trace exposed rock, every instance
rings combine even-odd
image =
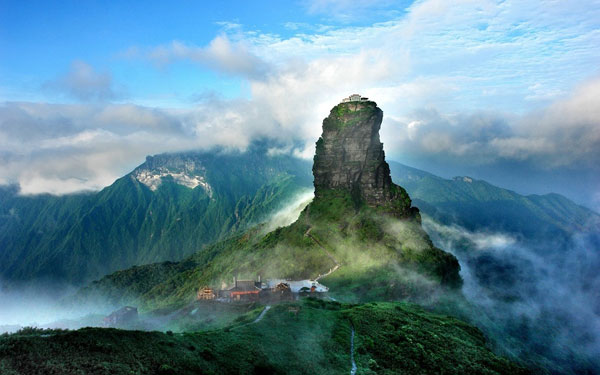
[[[370,206],[377,207],[382,207],[388,212],[401,217],[418,216],[418,210],[411,207],[411,202],[405,190],[391,181],[390,171],[379,135],[383,114],[382,110],[378,107],[374,101],[358,101],[342,102],[333,108],[328,117],[324,119],[322,136],[317,141],[313,167],[315,194],[317,199],[325,189],[344,189],[350,191],[356,203],[365,202]]]
[[[147,186],[154,192],[160,186],[164,177],[171,177],[175,183],[185,186],[192,189],[198,186],[202,187],[211,198],[212,196],[212,187],[206,180],[206,170],[202,165],[191,157],[186,157],[179,155],[166,155],[148,156],[145,163],[134,170],[133,175],[139,182]]]

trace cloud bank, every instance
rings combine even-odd
[[[552,103],[543,109],[532,111],[523,115],[516,115],[499,112],[484,112],[449,114],[443,114],[433,109],[418,110],[403,118],[395,118],[388,121],[390,125],[386,132],[388,143],[392,149],[428,158],[435,157],[442,159],[450,158],[463,163],[487,164],[500,160],[528,161],[541,168],[550,168],[568,166],[581,166],[594,168],[600,156],[600,80],[597,78],[586,82],[576,89],[570,96]]]
[[[116,98],[111,74],[98,72],[84,62],[76,62],[68,73],[47,85],[91,104],[57,105],[38,103],[4,103],[0,108],[0,183],[19,182],[26,193],[46,192],[61,193],[102,187],[143,161],[145,154],[220,146],[243,149],[255,138],[273,138],[281,149],[310,159],[323,119],[340,99],[355,91],[376,101],[385,113],[382,135],[388,157],[437,173],[471,174],[520,191],[559,191],[595,207],[600,207],[600,171],[597,164],[600,139],[598,48],[600,36],[596,20],[600,18],[600,6],[543,2],[471,0],[450,3],[436,0],[417,1],[385,21],[364,26],[338,25],[309,30],[295,24],[291,37],[245,29],[243,25],[223,23],[223,31],[205,46],[178,40],[155,46],[133,46],[119,56],[135,65],[142,59],[159,66],[175,66],[178,61],[190,61],[198,67],[240,79],[248,96],[232,100],[211,96],[187,109],[154,108],[134,104],[100,103]],[[314,1],[306,4],[310,12],[326,14],[346,7],[347,1]],[[387,2],[360,2],[365,9],[387,7]],[[522,182],[527,179],[543,181],[533,187]],[[531,171],[546,171],[544,180]]]
[[[436,245],[456,255],[461,265],[461,275],[464,279],[463,292],[472,305],[471,319],[490,336],[495,338],[495,345],[506,354],[519,358],[527,358],[532,364],[545,366],[557,373],[574,374],[589,371],[594,372],[600,364],[600,307],[598,296],[600,281],[596,271],[600,264],[600,226],[596,223],[590,223],[588,232],[573,233],[570,238],[553,238],[527,245],[508,233],[484,232],[471,232],[458,226],[444,226],[426,217],[422,223]]]
[[[203,47],[192,45],[179,41],[174,41],[168,44],[144,49],[137,47],[133,47],[126,51],[123,55],[129,58],[138,58],[147,59],[161,66],[167,65],[177,61],[185,60],[189,60],[213,70],[226,74],[233,75],[238,75],[250,79],[263,79],[270,69],[269,65],[264,61],[249,51],[248,47],[242,42],[233,42],[225,35],[220,35],[213,39],[207,46]]]
[[[298,76],[296,70],[254,85],[253,100],[228,100],[213,97],[201,102],[193,109],[160,109],[128,104],[110,104],[100,105],[76,104],[6,103],[0,106],[0,183],[19,183],[25,194],[48,192],[58,194],[84,190],[96,190],[108,185],[143,161],[146,155],[195,149],[207,149],[215,146],[243,150],[255,139],[270,139],[282,147],[270,151],[293,153],[300,157],[311,158],[314,152],[314,144],[321,131],[321,119],[338,100],[337,96],[316,104],[304,99],[314,94],[304,89],[312,81],[299,78],[309,76],[327,86],[327,78],[316,73]],[[416,110],[403,117],[385,116],[381,134],[389,157],[400,160],[416,161],[443,168],[453,168],[459,173],[461,168],[498,169],[502,164],[519,166],[525,170],[536,169],[559,175],[565,171],[581,170],[590,176],[582,185],[590,190],[590,207],[600,195],[598,182],[600,153],[600,78],[584,83],[569,97],[556,101],[544,108],[520,115],[497,112],[483,112],[447,114],[431,108]],[[345,69],[341,58],[339,70]],[[331,82],[330,87],[335,92],[335,83]],[[380,104],[387,113],[388,108]]]

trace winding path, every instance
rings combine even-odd
[[[271,307],[270,305],[266,305],[264,309],[259,315],[252,323],[257,323],[262,320],[264,316]]]
[[[314,280],[316,281],[320,281],[318,280],[324,277],[328,276],[334,272],[338,269],[339,269],[340,265],[341,264],[336,264],[335,266],[326,273],[322,275],[320,275]]]
[[[327,273],[323,274],[319,274],[314,280],[317,281],[322,278],[328,276],[339,269],[341,265],[325,247],[310,233],[313,227],[309,227],[304,236],[312,239],[324,252],[332,261],[335,264],[333,268],[330,269]]]

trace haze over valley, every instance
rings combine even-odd
[[[285,4],[280,2],[182,3],[64,3],[61,7],[6,1],[0,8],[0,373],[15,374],[197,374],[600,374],[600,153],[600,48],[600,4],[596,1],[565,3],[550,1],[381,1],[309,0]]]

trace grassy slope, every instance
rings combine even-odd
[[[201,188],[193,190],[167,183],[155,193],[126,177],[98,193],[69,195],[61,197],[46,195],[23,197],[17,196],[14,187],[0,187],[0,274],[5,280],[24,281],[42,277],[55,278],[59,275],[72,282],[97,278],[107,273],[133,265],[166,260],[178,260],[198,250],[203,246],[251,223],[256,223],[301,187],[310,186],[310,166],[306,163],[284,159],[270,159],[253,152],[241,155],[202,154],[201,158],[207,166],[208,180],[220,192],[214,201],[210,200]],[[523,196],[480,181],[447,180],[391,161],[390,166],[395,181],[405,187],[418,207],[425,213],[445,223],[457,223],[471,230],[485,229],[505,231],[522,235],[526,238],[543,238],[561,231],[584,228],[591,218],[599,219],[598,215],[556,194]],[[259,174],[248,174],[247,165],[258,166]],[[278,171],[287,171],[287,178],[276,179]]]
[[[316,300],[274,306],[259,323],[252,323],[258,311],[242,316],[235,324],[223,329],[202,332],[177,334],[90,328],[73,331],[22,331],[16,334],[0,336],[0,373],[5,374],[77,374],[81,373],[98,374],[335,374],[350,372],[350,344],[351,326],[355,329],[355,358],[359,374],[522,374],[524,370],[490,352],[485,346],[482,334],[476,329],[450,317],[428,313],[413,305],[393,303],[384,303],[361,305],[344,305]],[[301,308],[297,315],[289,312],[291,305]]]
[[[41,278],[65,281],[77,284],[133,265],[168,260],[179,260],[197,251],[205,245],[262,220],[310,183],[310,172],[305,162],[289,157],[265,157],[257,152],[243,154],[223,155],[215,153],[193,154],[189,157],[206,167],[207,179],[213,190],[212,198],[200,187],[190,189],[165,179],[162,185],[154,192],[129,175],[119,179],[110,186],[95,194],[79,194],[57,197],[48,195],[34,196],[18,196],[14,188],[0,187],[0,275],[6,281],[18,282]],[[248,173],[250,165],[254,172]]]
[[[341,266],[338,271],[320,280],[329,287],[332,295],[354,301],[412,299],[425,296],[429,298],[440,286],[452,288],[460,285],[459,266],[455,257],[434,247],[426,234],[417,222],[412,220],[399,221],[380,214],[377,210],[363,205],[358,210],[349,193],[331,190],[310,204],[294,224],[263,235],[260,227],[205,248],[179,264],[150,265],[120,272],[106,277],[79,293],[79,300],[99,298],[94,294],[114,296],[124,289],[123,295],[139,296],[125,302],[133,303],[145,310],[170,307],[181,307],[192,301],[198,288],[204,285],[220,288],[223,282],[229,283],[233,275],[242,278],[250,277],[303,279],[316,277],[335,267],[337,261]]]

